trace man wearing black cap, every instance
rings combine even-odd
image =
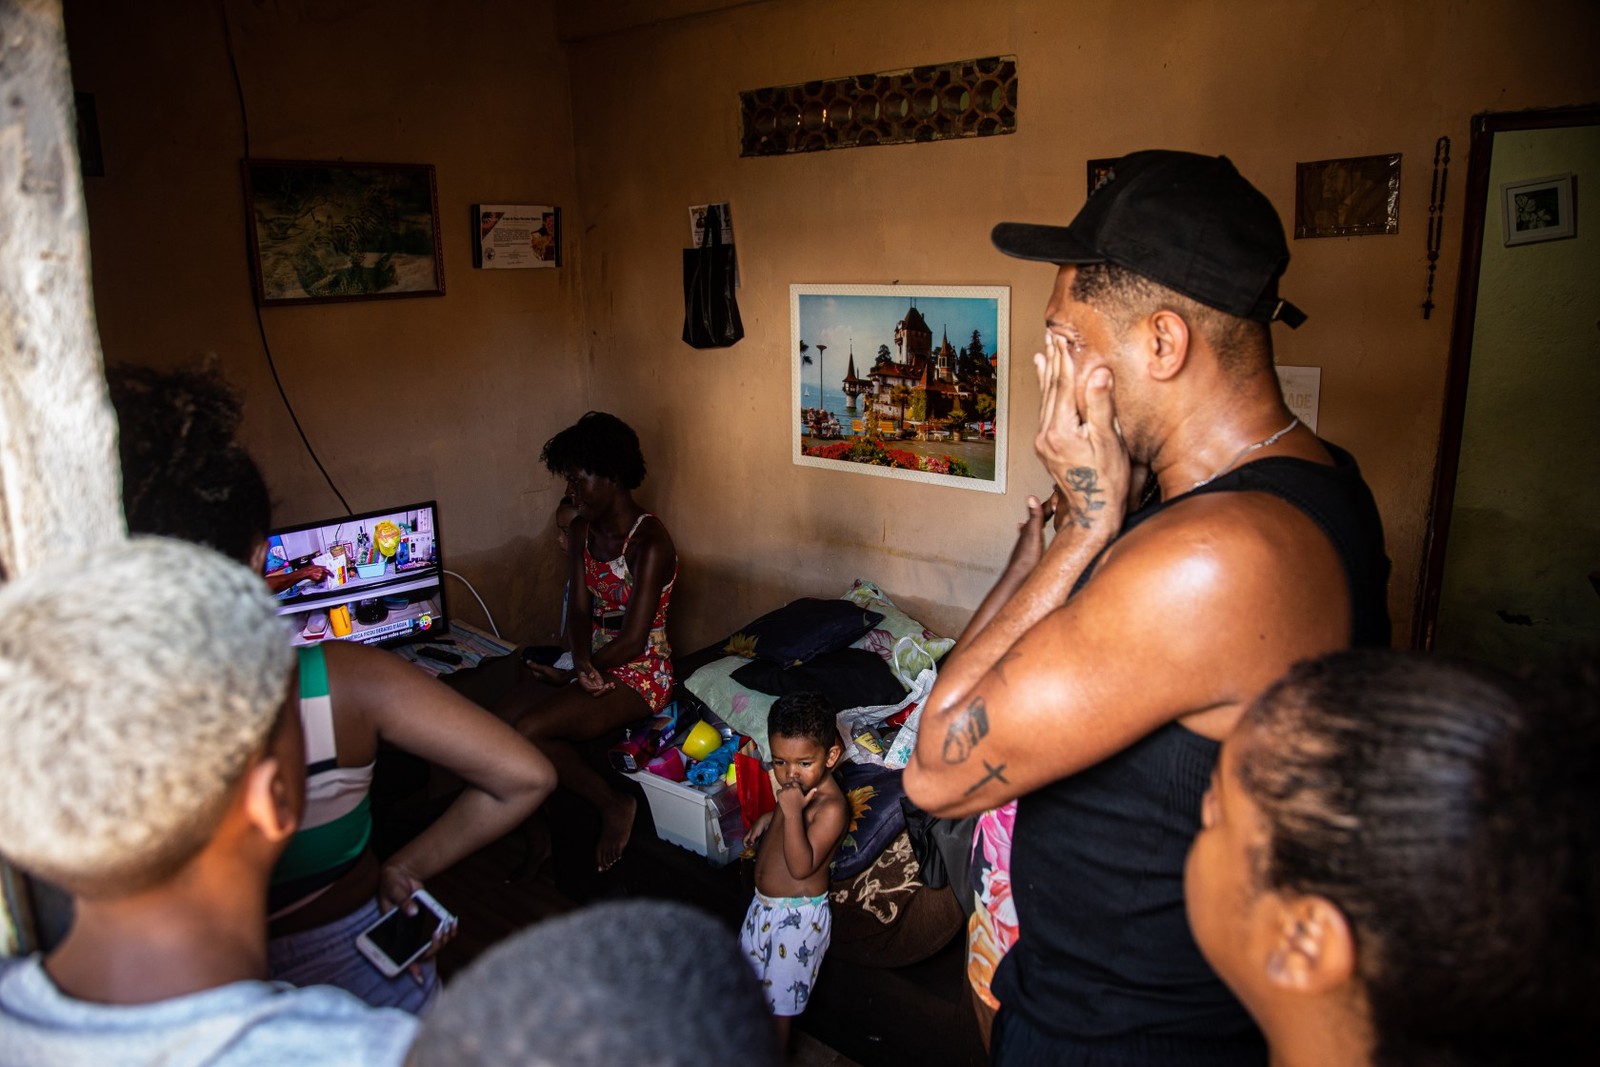
[[[1376,506],[1350,455],[1317,437],[1287,410],[1272,367],[1270,322],[1297,327],[1306,317],[1276,291],[1289,255],[1278,214],[1226,159],[1153,150],[1129,155],[1067,227],[1006,223],[995,227],[993,241],[1005,254],[1059,265],[1046,315],[1046,351],[1034,357],[1044,399],[1035,447],[1054,484],[1047,502],[1034,499],[1008,566],[942,667],[904,783],[917,805],[941,815],[963,815],[1019,798],[1010,874],[1020,937],[996,973],[995,1063],[1265,1064],[1265,1051],[1249,1017],[1202,960],[1183,916],[1182,869],[1222,740],[1253,697],[1294,661],[1350,644],[1388,644],[1387,561]],[[1057,533],[1045,547],[1044,519],[1053,517]],[[1293,960],[1271,962],[1289,979]]]

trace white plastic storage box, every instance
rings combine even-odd
[[[736,794],[724,784],[711,794],[685,782],[674,782],[646,771],[626,775],[640,784],[648,801],[659,838],[705,856],[713,865],[722,866],[730,862],[742,847],[742,842],[733,838],[742,836],[743,825],[738,810]]]

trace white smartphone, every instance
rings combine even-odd
[[[410,899],[419,904],[415,915],[406,915],[402,907],[392,910],[359,934],[355,941],[358,951],[386,977],[395,977],[429,949],[436,933],[442,929],[448,932],[454,929],[457,919],[425,890],[417,890]]]

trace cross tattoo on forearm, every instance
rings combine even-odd
[[[1003,784],[1009,784],[1008,780],[1003,774],[1006,764],[995,766],[984,760],[984,765],[987,772],[985,776],[968,788],[963,795],[969,796],[991,781],[997,781]]]

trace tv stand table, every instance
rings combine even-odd
[[[431,637],[422,637],[390,650],[431,675],[442,678],[471,672],[491,660],[510,656],[518,646],[513,642],[500,638],[469,624],[451,619],[448,632]],[[425,648],[447,651],[462,658],[460,664],[451,664],[423,656],[419,653]],[[457,679],[447,683],[460,690],[465,679]]]

